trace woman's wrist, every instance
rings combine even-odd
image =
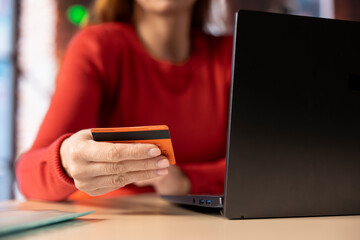
[[[67,162],[65,161],[66,157],[67,149],[67,143],[69,138],[65,138],[60,147],[60,162],[62,167],[64,171],[67,175],[68,176],[71,178],[70,174],[69,173]]]

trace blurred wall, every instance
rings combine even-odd
[[[9,199],[12,196],[11,191],[11,184],[13,177],[12,165],[14,156],[14,118],[15,96],[15,80],[14,82],[16,72],[15,53],[15,40],[16,30],[15,30],[17,10],[17,2],[10,0],[0,0],[0,134],[0,201]]]
[[[360,0],[335,0],[335,17],[338,19],[347,20],[360,21]]]
[[[17,156],[30,147],[35,137],[41,122],[48,107],[54,88],[54,81],[57,71],[57,67],[54,56],[55,47],[54,38],[55,34],[56,12],[55,13],[56,6],[54,0],[20,0],[18,29],[19,34],[18,38],[17,55],[17,63],[19,71],[17,82],[18,99],[16,116],[17,120],[16,148]]]
[[[78,27],[70,22],[67,17],[67,12],[71,6],[77,5],[81,5],[89,9],[93,1],[91,0],[56,0],[57,7],[56,8],[57,13],[56,26],[56,33],[55,37],[56,45],[56,57],[58,64],[60,64],[66,49],[68,43],[72,37],[79,29]]]

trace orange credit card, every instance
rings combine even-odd
[[[149,143],[157,145],[161,151],[162,155],[167,157],[171,165],[173,165],[176,163],[168,126],[164,125],[157,125],[155,126],[127,127],[111,128],[97,128],[91,129],[92,136],[95,141],[103,141],[115,143]]]

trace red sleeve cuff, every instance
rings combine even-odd
[[[61,201],[65,199],[76,190],[76,188],[72,179],[68,177],[62,167],[60,157],[60,148],[63,141],[72,134],[64,134],[47,147],[35,149],[32,149],[21,156],[16,166],[16,172],[18,184],[22,192],[26,198],[31,199],[54,201]]]
[[[60,154],[60,148],[64,140],[72,135],[73,134],[69,133],[63,135],[54,142],[50,148],[49,155],[52,156],[49,166],[50,171],[54,173],[54,180],[63,184],[63,190],[67,190],[69,188],[73,193],[75,187],[73,179],[68,176],[65,171],[61,163]]]

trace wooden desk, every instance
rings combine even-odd
[[[59,239],[63,240],[76,239],[96,240],[115,239],[178,240],[227,239],[263,239],[290,240],[303,239],[330,240],[337,239],[360,240],[360,216],[303,218],[246,220],[227,220],[217,213],[208,214],[189,210],[172,205],[154,195],[139,195],[135,196],[112,199],[92,199],[73,202],[54,203],[31,201],[23,202],[9,201],[0,203],[0,209],[8,208],[23,209],[54,209],[75,212],[95,210],[96,213],[75,220],[44,227],[7,236],[3,239]]]

